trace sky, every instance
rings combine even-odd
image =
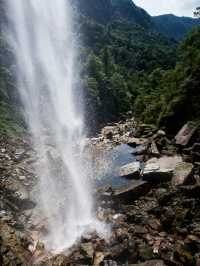
[[[192,17],[193,15],[193,13],[196,7],[200,5],[200,0],[133,0],[134,3],[139,6],[143,8],[151,15],[156,15],[167,14],[171,13],[178,16],[188,16]]]

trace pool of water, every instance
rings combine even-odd
[[[121,144],[105,153],[99,160],[102,160],[102,167],[103,171],[99,172],[97,175],[96,181],[96,185],[99,187],[111,186],[113,188],[119,188],[128,185],[131,181],[125,178],[119,177],[118,172],[119,172],[119,168],[123,166],[132,162],[136,161],[136,159],[134,155],[133,154],[136,149],[139,149],[139,147],[135,149],[125,144]]]

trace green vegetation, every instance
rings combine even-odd
[[[97,22],[89,13],[84,12],[85,15],[80,16],[78,25],[78,29],[82,34],[81,38],[83,42],[80,58],[80,64],[82,68],[81,78],[85,94],[87,120],[94,126],[101,125],[111,121],[118,120],[127,116],[128,112],[133,109],[134,100],[137,93],[136,88],[139,77],[144,73],[150,73],[155,69],[159,67],[166,70],[174,67],[177,59],[176,53],[177,43],[169,40],[158,33],[154,31],[154,29],[144,22],[150,17],[147,13],[134,5],[131,0],[126,1],[133,7],[132,11],[134,16],[141,19],[141,25],[131,21],[124,20],[124,14],[116,18],[113,14],[112,19],[102,23],[99,17]],[[144,12],[145,16],[145,20],[143,22],[141,14]],[[97,1],[93,1],[94,6]]]
[[[73,0],[77,20],[75,25],[81,42],[79,60],[81,68],[81,76],[80,85],[83,89],[86,105],[86,116],[87,122],[93,129],[109,122],[123,119],[130,114],[145,122],[165,127],[171,130],[175,130],[188,120],[200,121],[200,110],[199,106],[200,98],[200,31],[198,27],[191,32],[181,45],[176,41],[168,38],[158,32],[152,17],[142,9],[138,7],[130,0]],[[12,134],[23,132],[24,127],[20,113],[17,91],[14,85],[13,70],[14,69],[12,55],[2,37],[0,39],[0,133]],[[181,37],[186,33],[177,28],[175,34],[181,33]],[[179,18],[177,23],[184,23],[188,22],[183,18]],[[163,15],[161,26],[166,22]],[[194,21],[189,19],[189,28]],[[173,29],[169,34],[174,34]],[[196,17],[199,11],[197,7]]]
[[[172,38],[178,41],[179,41],[183,40],[187,33],[195,26],[199,26],[200,24],[200,19],[196,19],[188,17],[180,17],[170,14],[166,14],[168,15],[164,15],[156,16],[152,18],[157,30],[165,36],[169,37],[167,38]],[[196,11],[196,18],[198,18],[198,14]]]
[[[197,7],[195,13],[194,11],[194,16],[198,18],[200,18],[200,7]]]
[[[20,113],[18,99],[17,94],[17,90],[14,86],[13,82],[13,78],[12,65],[9,60],[11,60],[11,53],[9,50],[4,38],[1,37],[0,40],[0,134],[13,135],[20,134],[24,132],[24,127],[22,117]]]
[[[181,45],[175,41],[167,39],[155,31],[151,23],[147,23],[147,13],[145,13],[144,20],[137,14],[141,14],[141,10],[133,4],[132,11],[135,17],[140,18],[137,22],[124,20],[125,13],[119,11],[117,19],[114,13],[108,20],[110,12],[106,13],[105,19],[98,17],[98,21],[94,19],[95,14],[90,12],[84,11],[84,16],[80,16],[81,32],[84,32],[82,40],[84,40],[80,61],[83,67],[82,74],[82,83],[84,88],[87,105],[87,118],[92,125],[104,124],[108,122],[126,117],[130,113],[145,122],[163,126],[171,130],[177,130],[182,124],[188,120],[199,120],[200,115],[199,102],[199,71],[200,67],[199,56],[200,47],[199,46],[200,35],[198,27],[185,39]],[[131,8],[129,0],[125,0],[129,5],[129,13]],[[118,7],[117,0],[112,2]],[[90,2],[90,9],[94,7]],[[96,5],[96,1],[93,1],[93,5]]]
[[[139,81],[137,90],[138,94],[134,104],[134,108],[136,115],[142,118],[146,122],[156,123],[161,126],[162,125],[172,129],[176,129],[188,120],[200,120],[200,109],[199,107],[200,97],[200,27],[191,32],[189,35],[181,45],[179,59],[175,68],[164,72],[162,69],[156,69],[149,75],[145,73]]]

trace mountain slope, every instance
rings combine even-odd
[[[94,20],[99,23],[107,23],[112,20],[123,20],[130,23],[135,23],[140,25],[144,27],[148,27],[152,26],[152,22],[151,17],[145,10],[135,5],[132,0],[97,0],[99,1],[91,0],[74,0],[73,2],[77,5],[80,12],[84,15]]]
[[[200,19],[195,19],[187,17],[178,17],[174,15],[170,14],[165,14],[167,15],[164,15],[152,17],[152,19],[155,24],[157,30],[164,35],[170,38],[172,38],[179,41],[179,40],[183,39],[190,30],[195,26],[200,25]]]

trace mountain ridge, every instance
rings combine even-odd
[[[132,24],[136,24],[146,29],[150,29],[151,30],[161,34],[166,37],[178,41],[182,40],[193,26],[200,25],[200,19],[196,19],[191,17],[186,17],[184,16],[180,17],[173,14],[167,14],[156,16],[152,16],[144,9],[137,5],[131,0],[100,0],[96,1],[92,0],[74,0],[73,2],[77,6],[80,13],[85,16],[98,23],[103,24],[108,24],[114,21],[118,21],[120,20],[126,23]]]
[[[169,38],[172,38],[178,41],[182,40],[186,35],[193,27],[198,26],[200,25],[200,19],[190,17],[182,16],[177,16],[173,14],[163,14],[165,15],[156,16],[152,17],[152,19],[158,32],[159,32]]]

